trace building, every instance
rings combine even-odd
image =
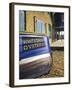
[[[34,11],[28,11],[20,10],[19,13],[19,32],[20,34],[27,33],[42,34],[44,34],[48,36],[51,44],[57,40],[64,38],[64,13],[49,12]]]
[[[47,13],[49,12],[45,12],[31,11],[26,11],[20,10],[19,13],[19,26],[20,28],[19,29],[20,33],[26,33],[24,32],[30,33],[41,34],[45,34],[49,36],[52,35],[50,33],[52,26],[52,22],[49,14]]]

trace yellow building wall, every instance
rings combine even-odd
[[[49,12],[44,12],[32,11],[27,11],[26,14],[26,32],[30,32],[35,33],[34,30],[34,17],[35,15],[36,19],[42,20],[45,24],[46,22],[46,34],[48,34],[48,28],[49,30],[48,24],[50,24],[52,26],[51,18],[50,17],[48,13]]]

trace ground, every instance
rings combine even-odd
[[[64,75],[64,51],[53,51],[53,64],[51,69],[50,72],[44,75],[40,76],[40,78],[44,78],[55,77],[63,77]]]

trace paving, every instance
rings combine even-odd
[[[44,75],[40,76],[40,78],[44,78],[55,77],[63,77],[64,75],[64,51],[53,51],[53,64],[51,69],[50,72]]]
[[[50,39],[50,45],[54,47],[64,47],[64,39],[59,39],[61,40],[57,40],[53,42],[52,43]]]

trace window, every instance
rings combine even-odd
[[[45,32],[47,35],[47,23],[45,23]]]
[[[36,16],[33,17],[34,23],[34,33],[35,31],[36,27],[35,29],[36,20]]]
[[[51,32],[52,28],[50,24],[48,24],[49,29],[48,34],[49,38],[51,38]]]
[[[35,28],[35,32],[38,33],[45,33],[45,24],[42,20],[38,20],[37,18],[36,22],[35,26],[36,24]]]
[[[26,30],[26,11],[20,10],[19,11],[19,31],[22,32]]]

